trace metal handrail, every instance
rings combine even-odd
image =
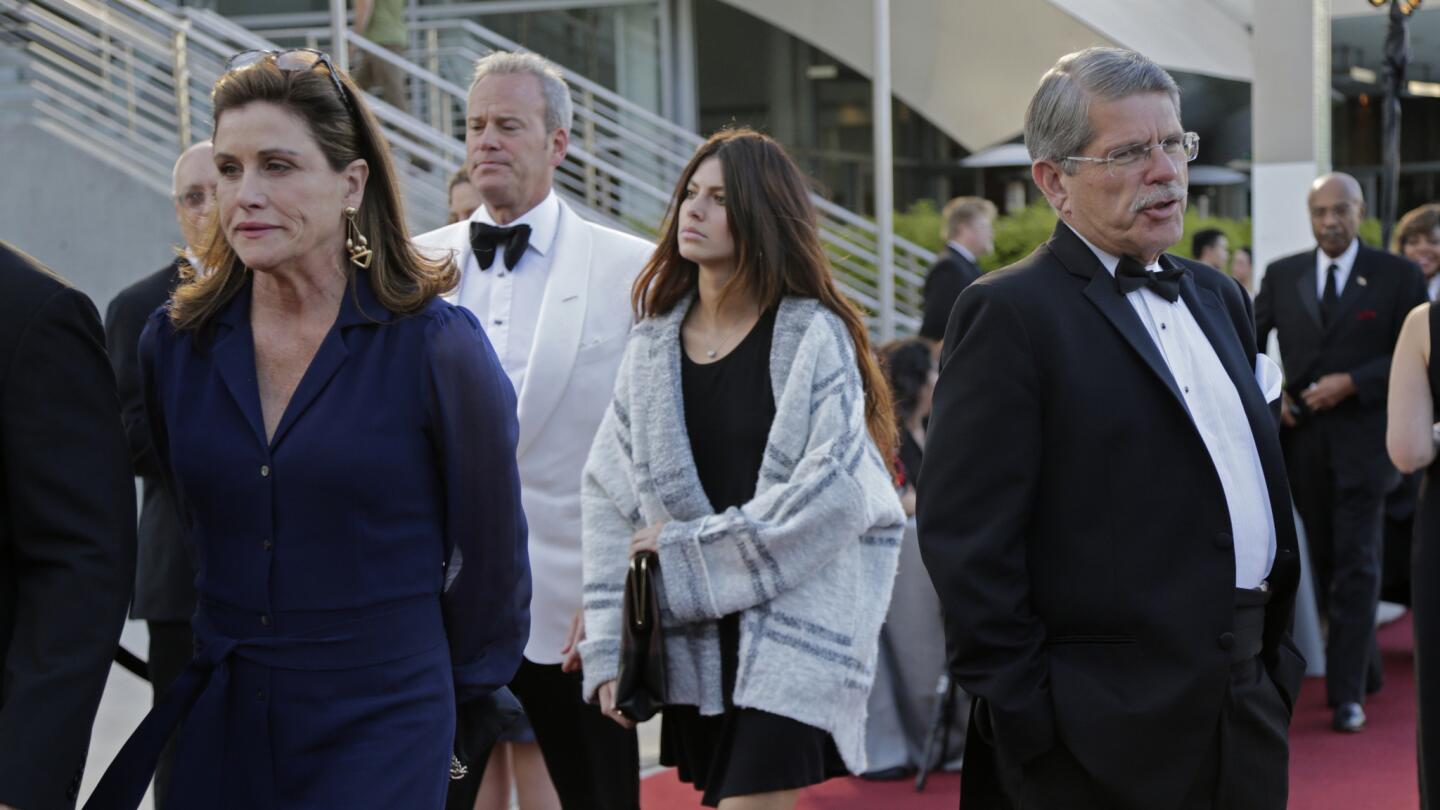
[[[588,142],[593,153],[604,142],[615,157],[604,170],[622,169],[633,187],[652,197],[657,190],[668,197],[668,191],[703,139],[696,134],[561,64],[560,70],[572,88],[576,118],[571,145]],[[407,73],[423,83],[413,99],[430,125],[443,132],[453,132],[457,121],[463,122],[464,91],[459,90],[475,61],[492,50],[527,51],[522,45],[469,19],[443,15],[412,14],[410,26],[418,45],[405,60],[384,48],[360,48],[392,65],[408,64]],[[812,193],[827,250],[841,280],[858,294],[862,288],[877,289],[878,231],[875,222]],[[936,254],[898,235],[894,239],[897,322],[904,331],[918,328],[924,274]],[[246,17],[246,21],[276,39],[294,39],[317,45],[334,37],[324,15],[287,14]],[[347,30],[345,38],[358,44],[360,38]],[[657,227],[663,209],[647,230]]]
[[[193,139],[208,137],[212,108],[209,92],[233,52],[276,47],[275,41],[208,10],[191,7],[164,9],[143,0],[0,0],[0,24],[11,20],[29,64],[37,123],[50,132],[66,132],[65,140],[168,194],[169,161]],[[630,232],[653,234],[667,212],[673,180],[700,142],[699,137],[580,75],[566,71],[577,100],[576,124],[567,158],[556,175],[557,189],[594,219]],[[418,90],[411,98],[422,119],[364,94],[391,146],[412,231],[426,230],[444,222],[449,175],[465,160],[464,145],[452,134],[455,120],[463,122],[467,89],[447,76],[436,53],[428,69],[346,30],[342,35],[357,51],[401,69]],[[839,280],[857,302],[874,311],[878,305],[874,223],[816,196],[822,234]],[[918,326],[919,269],[932,258],[921,249],[897,239],[897,322],[903,331]],[[462,41],[448,53],[467,70],[483,49],[520,46],[468,20],[416,23],[434,39],[445,29]],[[334,34],[327,28],[283,32],[325,42]]]

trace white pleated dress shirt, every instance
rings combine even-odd
[[[1172,303],[1144,286],[1125,295],[1160,352],[1183,395],[1187,408],[1216,468],[1229,509],[1235,559],[1235,586],[1252,590],[1261,587],[1272,568],[1276,550],[1276,535],[1268,488],[1258,450],[1240,396],[1214,348],[1181,297]],[[1113,278],[1120,259],[1094,246],[1082,237]],[[1152,273],[1160,270],[1158,262],[1145,268]]]
[[[503,247],[498,248],[489,270],[482,270],[471,251],[465,256],[457,302],[471,311],[478,318],[517,394],[522,390],[550,267],[560,214],[559,201],[552,190],[543,201],[507,226],[530,225],[531,231],[528,245],[514,269],[505,268]],[[472,215],[469,221],[496,224],[485,207],[481,206]]]

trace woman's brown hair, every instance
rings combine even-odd
[[[275,104],[302,119],[334,172],[342,170],[357,158],[367,161],[369,172],[356,218],[357,229],[367,238],[374,257],[367,273],[376,298],[385,307],[401,315],[418,311],[433,297],[451,291],[459,282],[459,271],[452,260],[437,261],[426,258],[412,246],[405,226],[402,203],[392,159],[377,122],[347,75],[336,74],[348,98],[342,98],[320,62],[312,70],[281,70],[268,58],[221,75],[212,91],[214,131],[225,113],[258,102]],[[202,275],[190,270],[174,293],[169,312],[172,323],[179,330],[201,330],[245,284],[249,272],[224,236],[218,211],[211,217],[206,244],[199,261],[211,271]]]
[[[1392,239],[1391,252],[1400,254],[1408,241],[1414,238],[1431,235],[1436,228],[1440,228],[1440,204],[1431,203],[1420,206],[1406,213],[1399,221]]]
[[[844,322],[853,342],[865,392],[865,410],[868,429],[884,459],[892,459],[897,436],[888,384],[870,347],[868,331],[860,311],[837,289],[819,235],[817,220],[804,175],[775,140],[751,129],[722,130],[700,146],[681,174],[661,229],[660,244],[632,287],[632,306],[637,320],[668,313],[698,287],[698,267],[679,253],[680,205],[697,167],[711,156],[720,159],[726,195],[725,211],[736,254],[736,271],[721,293],[722,298],[742,289],[750,293],[764,310],[776,306],[786,295],[816,299]]]

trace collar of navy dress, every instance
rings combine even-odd
[[[380,303],[373,290],[369,271],[357,268],[352,273],[342,298],[336,320],[317,350],[284,412],[273,437],[267,439],[255,376],[256,362],[250,319],[253,278],[248,279],[217,316],[218,329],[211,350],[217,370],[262,446],[275,447],[343,364],[349,355],[343,332],[352,327],[382,325],[396,320],[396,315]]]

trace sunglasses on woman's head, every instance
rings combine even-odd
[[[267,60],[273,63],[279,70],[287,72],[303,72],[312,71],[316,65],[323,65],[340,97],[351,113],[355,113],[353,102],[339,79],[338,74],[328,54],[315,49],[305,48],[294,48],[285,50],[246,50],[232,56],[225,67],[227,73],[249,67]]]

